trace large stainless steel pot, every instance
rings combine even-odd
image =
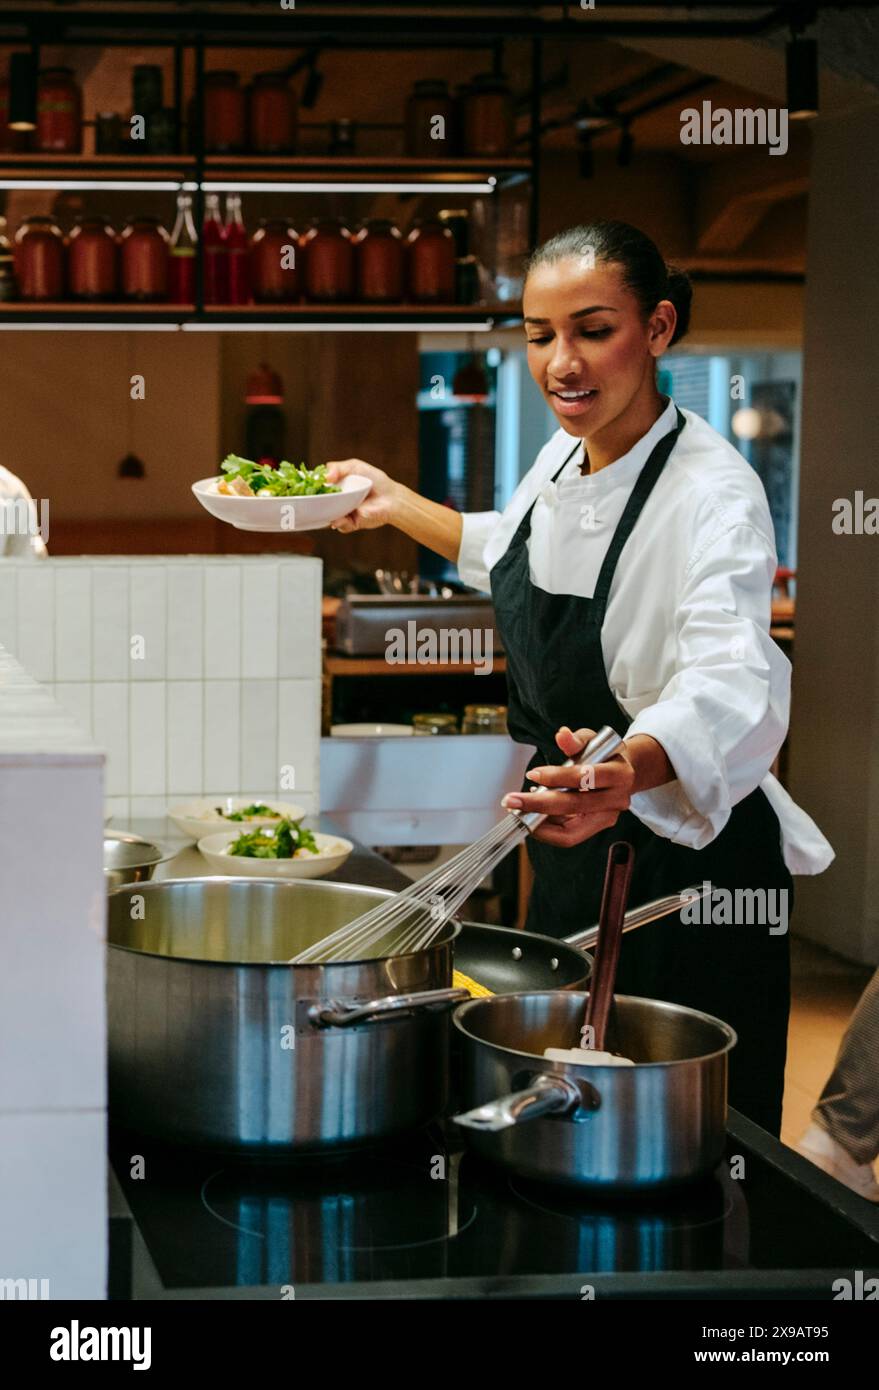
[[[111,1119],[119,1125],[176,1142],[245,1151],[306,1152],[361,1143],[426,1123],[444,1109],[448,1085],[448,1014],[441,1011],[467,997],[466,991],[450,989],[456,923],[447,924],[429,949],[405,956],[323,965],[289,965],[290,956],[374,906],[384,893],[347,884],[214,877],[141,883],[116,890],[108,899],[109,1086]]]
[[[616,995],[615,1031],[619,1052],[637,1063],[632,1067],[590,1066],[547,1061],[543,1056],[545,1047],[577,1047],[588,994],[574,991],[542,991],[473,1000],[457,1009],[452,1019],[462,1043],[466,1113],[456,1116],[474,1150],[526,1177],[593,1189],[634,1190],[662,1187],[692,1179],[714,1168],[723,1154],[727,1112],[727,1059],[737,1035],[717,1018],[675,1004]]]

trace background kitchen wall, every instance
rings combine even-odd
[[[168,803],[199,796],[281,794],[312,812],[319,806],[321,565],[315,558],[265,556],[228,559],[144,557],[61,558],[40,562],[7,560],[0,569],[0,641],[107,753],[105,793],[114,816],[163,817]],[[281,768],[293,768],[294,787],[280,784]]]

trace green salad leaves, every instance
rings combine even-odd
[[[292,858],[299,848],[314,854],[319,852],[313,833],[309,830],[302,828],[301,823],[283,819],[276,828],[261,827],[251,832],[242,833],[227,849],[229,855],[265,859],[275,859]]]
[[[237,811],[225,812],[220,806],[216,807],[217,814],[229,821],[238,822],[259,818],[269,818],[282,820],[281,813],[263,803],[253,803]]]
[[[298,466],[283,460],[276,469],[266,464],[261,465],[231,453],[223,462],[222,469],[227,483],[240,478],[256,494],[278,497],[311,496],[342,491],[340,487],[327,481],[325,463],[309,470],[304,464]]]

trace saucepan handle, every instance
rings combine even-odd
[[[702,884],[683,889],[680,892],[656,899],[626,912],[623,922],[623,932],[629,931],[680,910],[687,905],[687,900],[692,901],[703,898],[710,890],[710,885]],[[565,944],[580,950],[589,950],[597,944],[599,927],[595,925],[564,938]]]
[[[377,1022],[400,1015],[428,1009],[450,1008],[471,998],[468,989],[456,987],[393,995],[361,1003],[352,1003],[348,1001],[328,1000],[312,1005],[308,1012],[309,1019],[316,1026],[323,1028],[346,1028],[357,1024]]]
[[[548,1114],[561,1114],[569,1112],[582,1104],[582,1096],[578,1087],[561,1075],[541,1074],[529,1087],[485,1103],[469,1111],[452,1117],[455,1123],[469,1129],[485,1132],[496,1132]]]

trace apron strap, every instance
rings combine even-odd
[[[658,442],[640,473],[629,497],[602,564],[594,591],[590,613],[590,621],[602,627],[611,585],[620,555],[635,526],[668,458],[671,453],[686,422],[680,410],[676,408],[677,426]]]

